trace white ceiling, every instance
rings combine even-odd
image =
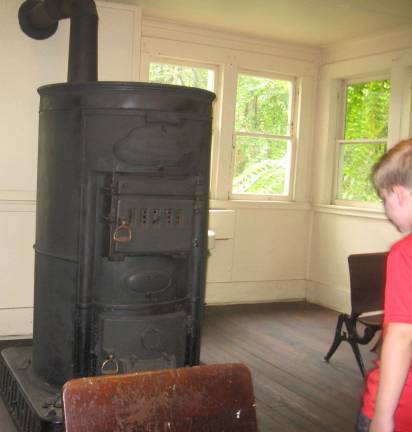
[[[412,26],[412,0],[126,0],[127,2],[143,6],[143,16],[165,19],[171,21],[251,36],[260,38],[319,46],[342,42],[346,40],[397,29],[401,27]]]

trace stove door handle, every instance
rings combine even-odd
[[[126,218],[121,218],[120,222],[122,222],[115,229],[113,233],[113,240],[116,242],[130,242],[132,239],[132,230]]]
[[[119,372],[119,365],[117,359],[114,358],[113,354],[110,354],[102,364],[101,369],[101,374],[104,375],[118,374]]]

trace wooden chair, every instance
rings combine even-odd
[[[257,432],[255,405],[250,371],[247,367],[241,364],[223,364],[202,366],[76,379],[67,382],[63,388],[63,403],[66,432],[152,432],[156,431],[183,432]]]
[[[364,345],[369,343],[372,339],[377,331],[381,330],[383,317],[384,289],[386,277],[386,264],[387,252],[382,253],[377,253],[355,254],[348,257],[350,280],[351,304],[351,312],[349,315],[343,313],[339,315],[335,332],[335,336],[331,346],[324,359],[327,363],[339,346],[342,341],[348,342],[351,346],[360,369],[363,376],[365,376],[365,369],[362,357],[359,348],[359,344]],[[359,334],[358,323],[364,324],[363,334]],[[373,312],[379,312],[371,315],[364,315]],[[345,325],[346,330],[342,329]]]

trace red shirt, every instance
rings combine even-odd
[[[388,256],[387,265],[387,273],[385,291],[384,318],[384,330],[383,337],[385,337],[385,326],[389,323],[412,323],[412,235],[408,235],[393,246]],[[411,368],[403,389],[398,406],[395,412],[395,432],[412,432],[412,370]],[[376,361],[376,366],[368,375],[366,383],[366,388],[363,397],[362,413],[372,420],[374,412],[374,407],[379,379],[380,367],[380,362]]]

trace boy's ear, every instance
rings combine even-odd
[[[407,203],[411,203],[412,199],[411,191],[407,188],[401,185],[397,185],[393,187],[393,192],[397,198],[399,205],[404,205]]]

